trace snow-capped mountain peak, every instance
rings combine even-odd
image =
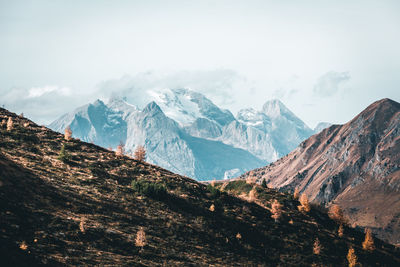
[[[248,126],[251,126],[262,130],[265,131],[266,129],[265,127],[270,125],[271,124],[270,120],[267,115],[252,108],[246,108],[248,109],[243,109],[238,112],[237,117],[236,117],[238,121]]]
[[[273,99],[268,101],[263,105],[262,109],[263,113],[270,117],[271,118],[275,118],[286,115],[286,114],[295,116],[294,115],[280,100],[276,99]]]
[[[149,90],[148,93],[153,101],[157,103],[163,111],[166,116],[176,121],[182,126],[187,126],[193,123],[197,118],[206,118],[219,124],[220,125],[226,125],[235,119],[229,110],[223,110],[219,108],[210,100],[203,95],[188,88],[180,88],[178,89],[167,89]]]

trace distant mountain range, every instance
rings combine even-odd
[[[291,153],[268,166],[247,173],[241,177],[256,176],[259,182],[265,179],[270,186],[286,191],[292,191],[296,188],[307,194],[312,201],[328,206],[333,203],[339,204],[345,211],[351,223],[364,227],[369,227],[382,238],[391,242],[400,244],[400,104],[390,99],[383,99],[372,104],[352,120],[344,125],[333,125],[303,142]]]
[[[244,109],[239,111],[236,117],[228,110],[221,109],[203,95],[188,89],[166,89],[145,92],[153,100],[142,109],[133,103],[128,103],[126,99],[118,98],[111,99],[107,104],[99,100],[76,109],[69,113],[64,115],[49,125],[51,129],[62,133],[68,125],[72,129],[74,137],[105,147],[115,148],[122,140],[128,153],[132,153],[137,145],[144,145],[148,155],[148,161],[177,173],[201,180],[230,178],[273,161],[288,153],[304,140],[315,133],[310,128],[278,100],[267,101],[259,112],[253,109]]]

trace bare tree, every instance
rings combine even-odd
[[[71,126],[67,126],[67,128],[65,130],[64,135],[64,139],[68,141],[69,140],[72,138],[72,131],[70,127]]]
[[[279,200],[274,199],[274,200],[271,204],[271,211],[272,215],[270,216],[276,221],[274,222],[278,222],[278,221],[282,214],[282,205],[277,201]]]
[[[363,243],[362,242],[363,249],[369,251],[373,251],[375,248],[374,242],[371,231],[369,228],[366,228],[365,233],[365,239]]]
[[[141,162],[144,162],[146,158],[146,151],[144,147],[145,146],[139,145],[136,149],[134,153],[135,159]]]

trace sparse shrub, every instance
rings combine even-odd
[[[318,238],[316,238],[314,242],[313,248],[313,252],[315,255],[319,255],[321,252],[322,247],[320,242]]]
[[[9,117],[7,123],[7,131],[11,131],[13,128],[13,121],[11,117]]]
[[[350,264],[347,266],[351,267],[355,267],[357,264],[357,257],[355,253],[355,251],[353,247],[350,247],[347,255],[348,264]]]
[[[211,194],[211,198],[215,199],[219,197],[220,197],[221,192],[220,191],[219,189],[215,187],[210,184],[208,186],[207,184],[207,189],[210,193]]]
[[[67,152],[64,144],[63,144],[60,151],[58,158],[60,160],[64,162],[68,162],[71,158],[71,155]]]
[[[276,221],[274,222],[278,222],[278,221],[282,214],[282,205],[277,201],[279,200],[274,199],[274,200],[271,204],[271,211],[272,215],[270,216]]]
[[[345,218],[342,210],[339,205],[335,204],[330,207],[328,214],[330,218],[338,222],[339,223],[345,223]]]
[[[375,248],[374,242],[371,231],[369,228],[366,228],[365,233],[365,239],[363,243],[362,244],[364,250],[369,251],[373,251]]]
[[[309,201],[307,195],[304,193],[303,193],[300,198],[300,204],[302,205],[298,206],[299,211],[304,212],[309,212],[311,208],[310,207]]]
[[[22,241],[19,246],[20,249],[23,250],[27,250],[28,248],[28,246],[25,241]]]
[[[342,225],[341,223],[338,229],[338,235],[339,237],[343,237],[344,231],[343,223]]]
[[[238,232],[236,235],[236,239],[238,240],[242,239],[242,235]]]
[[[268,186],[265,178],[264,178],[261,185],[263,188],[268,188]]]
[[[65,130],[64,135],[64,139],[68,141],[71,139],[72,135],[72,131],[70,127],[71,126],[67,126],[67,128]]]
[[[141,247],[142,250],[147,243],[146,236],[146,234],[144,230],[143,227],[140,227],[140,228],[136,235],[135,244],[137,247]]]
[[[295,188],[293,196],[294,199],[298,199],[299,197],[299,193],[300,193],[298,188]]]
[[[85,227],[84,227],[86,220],[84,217],[81,217],[80,221],[79,228],[82,233],[85,233]]]
[[[166,198],[167,194],[168,194],[165,186],[162,184],[153,183],[145,181],[132,181],[131,185],[133,189],[137,192],[146,196],[161,200]]]
[[[213,212],[215,211],[215,206],[213,203],[209,208],[210,211]]]
[[[141,162],[144,162],[146,158],[146,151],[144,147],[145,146],[139,145],[136,149],[134,153],[134,155],[135,159]]]

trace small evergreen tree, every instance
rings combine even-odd
[[[298,206],[299,211],[304,212],[308,212],[312,209],[310,207],[308,198],[306,194],[304,193],[303,193],[300,198],[300,204],[302,205]]]
[[[343,223],[345,223],[345,218],[342,210],[339,205],[335,204],[330,207],[328,214],[330,218],[342,224]]]
[[[350,264],[347,266],[351,267],[355,267],[357,264],[357,256],[356,256],[354,248],[350,247],[347,255],[348,264]]]
[[[136,149],[134,153],[135,159],[141,162],[144,162],[146,158],[146,151],[144,147],[145,146],[139,145]]]
[[[70,160],[71,157],[67,151],[66,152],[65,145],[63,144],[60,151],[58,158],[60,160],[64,162],[68,162],[66,161]]]
[[[271,204],[271,211],[272,215],[270,216],[276,221],[274,222],[278,222],[278,221],[282,214],[282,205],[277,201],[279,200],[274,199],[274,200]]]
[[[68,141],[69,140],[71,139],[72,135],[72,131],[70,127],[71,126],[67,126],[67,128],[66,128],[64,133],[65,133],[64,135],[64,139]]]
[[[338,231],[338,235],[339,237],[343,237],[344,231],[343,224],[340,224]]]
[[[140,228],[136,235],[135,244],[137,247],[141,247],[141,251],[146,244],[147,244],[146,235],[144,230],[143,227],[140,227]]]
[[[373,251],[375,248],[374,242],[371,231],[368,227],[365,231],[365,239],[363,243],[362,242],[363,249],[369,251]]]
[[[318,238],[316,238],[313,246],[313,252],[315,255],[319,255],[321,251],[322,247],[320,242]]]
[[[11,117],[9,117],[7,123],[7,131],[11,131],[13,128],[13,121]]]
[[[293,195],[294,199],[298,199],[299,197],[299,189],[297,188],[295,188],[294,193]]]
[[[125,153],[124,144],[121,140],[120,143],[117,147],[116,150],[116,152],[115,152],[117,156],[123,156]]]

